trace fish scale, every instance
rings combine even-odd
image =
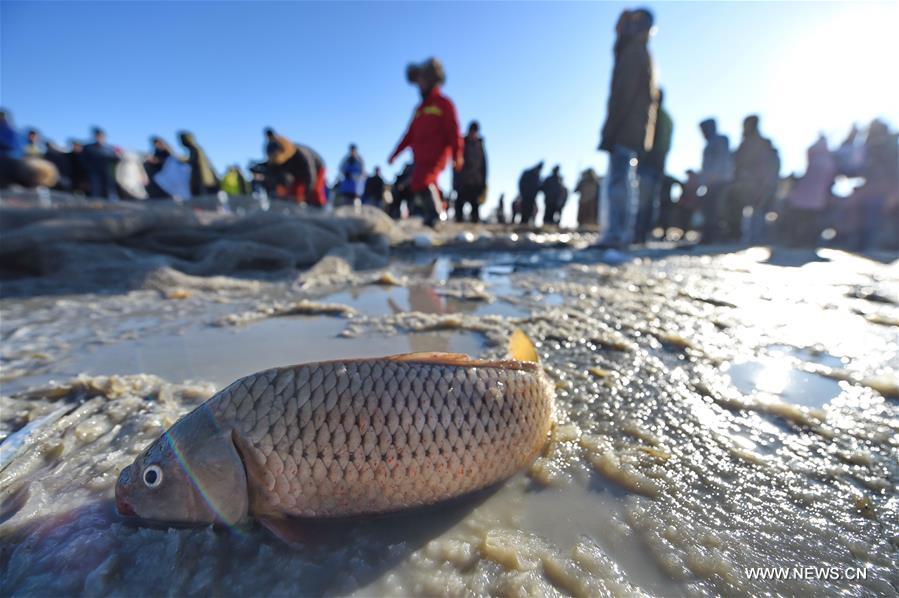
[[[542,449],[551,424],[553,393],[538,364],[509,361],[488,362],[455,356],[436,356],[417,359],[413,356],[300,365],[261,372],[236,382],[208,402],[220,426],[232,428],[241,439],[251,498],[251,511],[257,515],[336,516],[383,512],[428,504],[483,488],[509,476],[526,466]]]

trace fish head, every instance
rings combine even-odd
[[[248,509],[247,479],[243,463],[233,443],[231,431],[220,427],[209,409],[204,405],[184,417],[138,455],[132,464],[122,470],[118,478],[115,492],[117,510],[124,515],[164,524],[200,525],[218,523],[233,525],[246,517]]]

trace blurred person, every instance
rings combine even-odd
[[[251,188],[238,165],[234,164],[229,167],[222,178],[221,185],[222,190],[226,192],[229,196],[246,196],[251,194]]]
[[[106,142],[106,136],[105,131],[98,127],[93,127],[92,132],[94,141],[85,145],[81,154],[86,168],[90,183],[90,196],[109,199],[118,199],[115,177],[115,167],[120,158],[115,148]]]
[[[686,179],[681,183],[681,195],[674,207],[671,220],[672,226],[679,229],[685,233],[693,228],[693,223],[694,215],[703,205],[702,199],[699,195],[699,190],[702,185],[702,179],[701,174],[689,168],[686,172]]]
[[[265,178],[268,190],[277,197],[281,199],[286,199],[288,195],[293,195],[296,202],[300,202],[304,199],[296,196],[296,188],[291,194],[291,188],[295,178],[292,173],[296,164],[299,159],[296,147],[289,139],[276,133],[271,127],[264,129],[265,142],[264,150],[267,160],[265,171]]]
[[[342,161],[339,167],[340,180],[338,184],[335,205],[350,205],[354,204],[356,199],[362,195],[365,178],[365,173],[364,162],[358,152],[357,146],[351,143],[347,154]]]
[[[380,166],[376,166],[372,174],[366,178],[362,195],[362,203],[366,205],[371,205],[380,208],[384,205],[385,182],[381,174]]]
[[[324,159],[315,149],[303,144],[296,144],[298,166],[295,171],[299,184],[297,188],[297,197],[303,197],[303,201],[308,207],[323,208],[327,203],[328,198],[326,192],[326,171]]]
[[[470,205],[470,221],[476,223],[480,221],[479,209],[487,189],[487,159],[483,139],[479,133],[480,129],[478,121],[472,121],[469,125],[467,133],[464,139],[463,158],[463,167],[454,175],[454,188],[456,192],[455,213],[455,221],[460,223],[464,221],[463,209],[465,205]]]
[[[668,238],[668,230],[672,225],[673,215],[675,211],[676,202],[672,194],[675,187],[680,187],[683,191],[683,186],[681,182],[671,175],[665,174],[662,179],[659,195],[659,215],[656,224],[662,231],[662,239]]]
[[[144,159],[144,169],[147,175],[149,181],[147,184],[147,194],[150,199],[156,199],[171,198],[170,194],[159,186],[153,178],[163,169],[166,161],[174,156],[174,152],[171,148],[164,140],[156,136],[150,137],[151,149],[150,154]]]
[[[574,191],[579,195],[577,220],[579,227],[592,226],[598,225],[599,221],[599,200],[601,180],[592,168],[588,168],[582,172]]]
[[[56,169],[59,176],[54,188],[61,191],[72,191],[72,171],[71,164],[68,153],[65,149],[59,147],[51,141],[47,140],[45,143],[45,150],[42,158],[53,164]]]
[[[832,187],[837,168],[836,162],[828,147],[826,138],[822,134],[807,151],[808,162],[806,172],[793,186],[787,197],[786,225],[789,236],[787,242],[794,245],[814,247],[818,243],[823,225],[823,216],[830,203]]]
[[[497,206],[495,214],[495,219],[498,224],[506,224],[505,203],[505,194],[501,193],[499,197]]]
[[[760,134],[758,115],[750,115],[743,120],[743,138],[733,157],[734,177],[728,195],[727,202],[721,215],[724,221],[726,240],[740,240],[744,209],[748,207],[753,211],[746,240],[751,243],[757,243],[764,240],[765,217],[772,204],[779,180],[780,158],[771,141]]]
[[[326,173],[324,161],[320,154],[308,146],[292,142],[269,127],[265,129],[264,134],[266,139],[265,152],[268,159],[265,168],[266,183],[276,197],[283,199],[291,198],[298,203],[304,203],[313,207],[325,207],[327,200],[325,187]]]
[[[555,165],[552,170],[550,175],[542,182],[540,189],[544,195],[544,224],[549,224],[558,225],[561,217],[561,213],[567,198],[567,190],[564,185],[560,171],[560,165]]]
[[[836,164],[837,174],[852,178],[861,176],[861,172],[864,162],[864,144],[859,142],[859,129],[857,125],[853,124],[847,136],[833,154]]]
[[[656,124],[651,148],[639,161],[637,172],[639,180],[639,199],[635,222],[634,241],[638,243],[645,243],[652,229],[657,222],[661,211],[661,193],[665,174],[665,163],[671,146],[673,131],[673,121],[663,104],[664,92],[659,88]]]
[[[179,135],[179,141],[188,152],[187,163],[190,167],[190,192],[192,196],[215,194],[220,190],[219,180],[213,168],[204,151],[196,141],[192,133],[183,130]]]
[[[16,159],[20,159],[24,157],[24,145],[17,130],[14,128],[11,115],[5,110],[0,110],[0,158]]]
[[[405,204],[408,212],[410,212],[413,200],[413,193],[411,190],[411,185],[414,169],[414,164],[410,162],[405,165],[395,178],[392,190],[392,201],[388,209],[388,214],[394,219],[399,220],[402,216],[402,205]]]
[[[522,199],[520,194],[513,199],[511,206],[511,216],[510,223],[515,224],[520,224],[522,221]]]
[[[866,250],[876,246],[882,241],[892,245],[893,239],[880,239],[882,232],[891,237],[894,232],[894,223],[888,224],[884,221],[889,217],[894,219],[897,215],[894,205],[895,198],[899,191],[899,135],[892,133],[883,121],[876,119],[869,125],[864,145],[864,160],[860,173],[865,181],[854,193],[852,202],[856,213],[857,227],[853,248],[859,250]]]
[[[20,185],[26,187],[52,187],[56,185],[59,177],[56,167],[50,162],[40,157],[26,156],[26,148],[20,135],[13,125],[11,116],[8,111],[0,110],[0,188],[4,188],[10,185]]]
[[[70,148],[67,153],[67,157],[71,174],[71,191],[76,194],[87,195],[90,193],[90,179],[83,155],[83,144],[76,140],[70,140]]]
[[[648,46],[654,22],[653,15],[647,8],[622,11],[616,26],[616,40],[614,46],[614,64],[606,118],[602,131],[599,149],[609,153],[607,195],[609,222],[600,244],[615,247],[627,245],[632,241],[639,184],[636,175],[638,155],[651,149],[655,131],[658,96],[653,65]]]
[[[413,195],[413,211],[422,216],[426,225],[433,226],[444,214],[440,192],[436,185],[438,177],[445,167],[448,160],[452,159],[455,171],[460,171],[464,165],[463,146],[456,109],[452,101],[441,92],[446,79],[442,64],[436,58],[430,58],[420,65],[410,64],[406,70],[407,81],[418,87],[423,101],[415,109],[410,125],[390,157],[389,163],[393,163],[399,154],[408,148],[412,150],[414,166],[410,183],[410,190]]]
[[[701,201],[703,218],[702,243],[707,244],[718,242],[722,236],[721,208],[733,176],[733,163],[728,139],[725,135],[718,133],[716,120],[710,118],[700,122],[700,128],[706,141],[706,145],[703,151],[701,171],[699,175],[700,182],[705,191]]]
[[[38,131],[34,129],[27,130],[26,139],[26,143],[24,149],[25,156],[35,158],[41,158],[44,154],[44,150],[42,147],[40,136]]]
[[[537,210],[536,199],[541,187],[541,172],[544,164],[541,160],[533,167],[522,172],[518,181],[519,191],[519,208],[517,212],[519,217],[518,222],[525,225],[532,225],[537,215]],[[513,204],[513,214],[515,211],[515,204]]]

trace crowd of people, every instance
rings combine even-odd
[[[877,119],[863,130],[855,127],[839,147],[831,151],[823,134],[808,150],[808,167],[803,175],[782,177],[779,151],[761,131],[759,115],[744,118],[742,139],[734,151],[712,117],[698,124],[705,141],[699,168],[679,179],[667,171],[666,160],[672,146],[674,120],[664,101],[648,46],[655,19],[648,9],[623,10],[615,26],[614,60],[609,98],[598,150],[608,153],[608,172],[604,178],[590,167],[582,172],[572,191],[578,195],[577,223],[582,227],[602,227],[601,247],[619,248],[656,239],[676,240],[693,231],[703,243],[782,242],[813,246],[826,237],[860,250],[874,245],[899,246],[899,135]],[[0,185],[44,186],[99,198],[118,199],[186,198],[212,194],[245,195],[256,194],[315,207],[366,204],[382,208],[394,218],[417,216],[431,227],[452,213],[457,222],[481,222],[488,188],[487,156],[479,122],[472,121],[463,137],[454,103],[442,92],[446,77],[442,64],[434,58],[407,67],[406,78],[422,95],[407,129],[389,158],[391,164],[409,149],[412,157],[389,184],[377,166],[369,173],[357,145],[351,144],[330,186],[323,157],[310,146],[293,141],[269,128],[264,129],[264,160],[250,164],[248,178],[238,165],[232,165],[220,176],[191,132],[177,133],[183,151],[177,153],[160,136],[151,137],[149,152],[143,156],[108,144],[104,130],[93,128],[90,142],[71,141],[67,150],[45,140],[32,128],[20,134],[7,111],[0,112]],[[556,164],[544,179],[542,161],[520,173],[517,196],[511,201],[511,224],[558,226],[570,193]],[[453,166],[452,191],[444,195],[437,181],[449,162]],[[833,190],[839,177],[856,182],[852,191],[839,197]],[[492,220],[506,224],[506,195],[502,193]],[[542,214],[537,201],[542,193]]]

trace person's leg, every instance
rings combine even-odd
[[[466,202],[467,198],[466,194],[464,190],[460,188],[456,190],[455,206],[454,215],[454,219],[456,223],[462,223],[464,220],[464,206]]]
[[[607,188],[608,208],[608,224],[602,240],[601,244],[625,245],[631,242],[633,235],[633,224],[635,220],[639,189],[636,173],[637,166],[636,153],[624,146],[616,146],[609,156],[608,184]]]
[[[718,184],[711,184],[707,186],[706,194],[702,199],[703,228],[702,231],[702,243],[707,244],[717,242],[719,226],[718,203],[720,188]]]
[[[476,223],[480,223],[480,216],[479,212],[481,191],[479,188],[472,188],[470,195],[470,199],[469,199],[471,208],[470,215],[471,222]]]
[[[530,224],[534,214],[534,210],[536,206],[535,202],[536,198],[528,194],[526,195],[522,195],[522,200],[520,222],[523,224]]]
[[[626,155],[615,149],[609,153],[608,178],[606,197],[608,209],[608,219],[601,243],[616,244],[622,239],[622,232],[627,220],[626,211],[628,192],[628,172],[629,168]]]
[[[645,243],[649,233],[654,210],[654,195],[656,188],[655,180],[657,176],[652,172],[645,171],[639,174],[639,196],[634,229],[634,242],[639,243]]]
[[[431,186],[424,188],[415,192],[413,202],[413,209],[415,213],[423,218],[423,222],[426,226],[433,227],[439,219],[440,215],[437,206],[437,199],[435,196],[435,189]]]

